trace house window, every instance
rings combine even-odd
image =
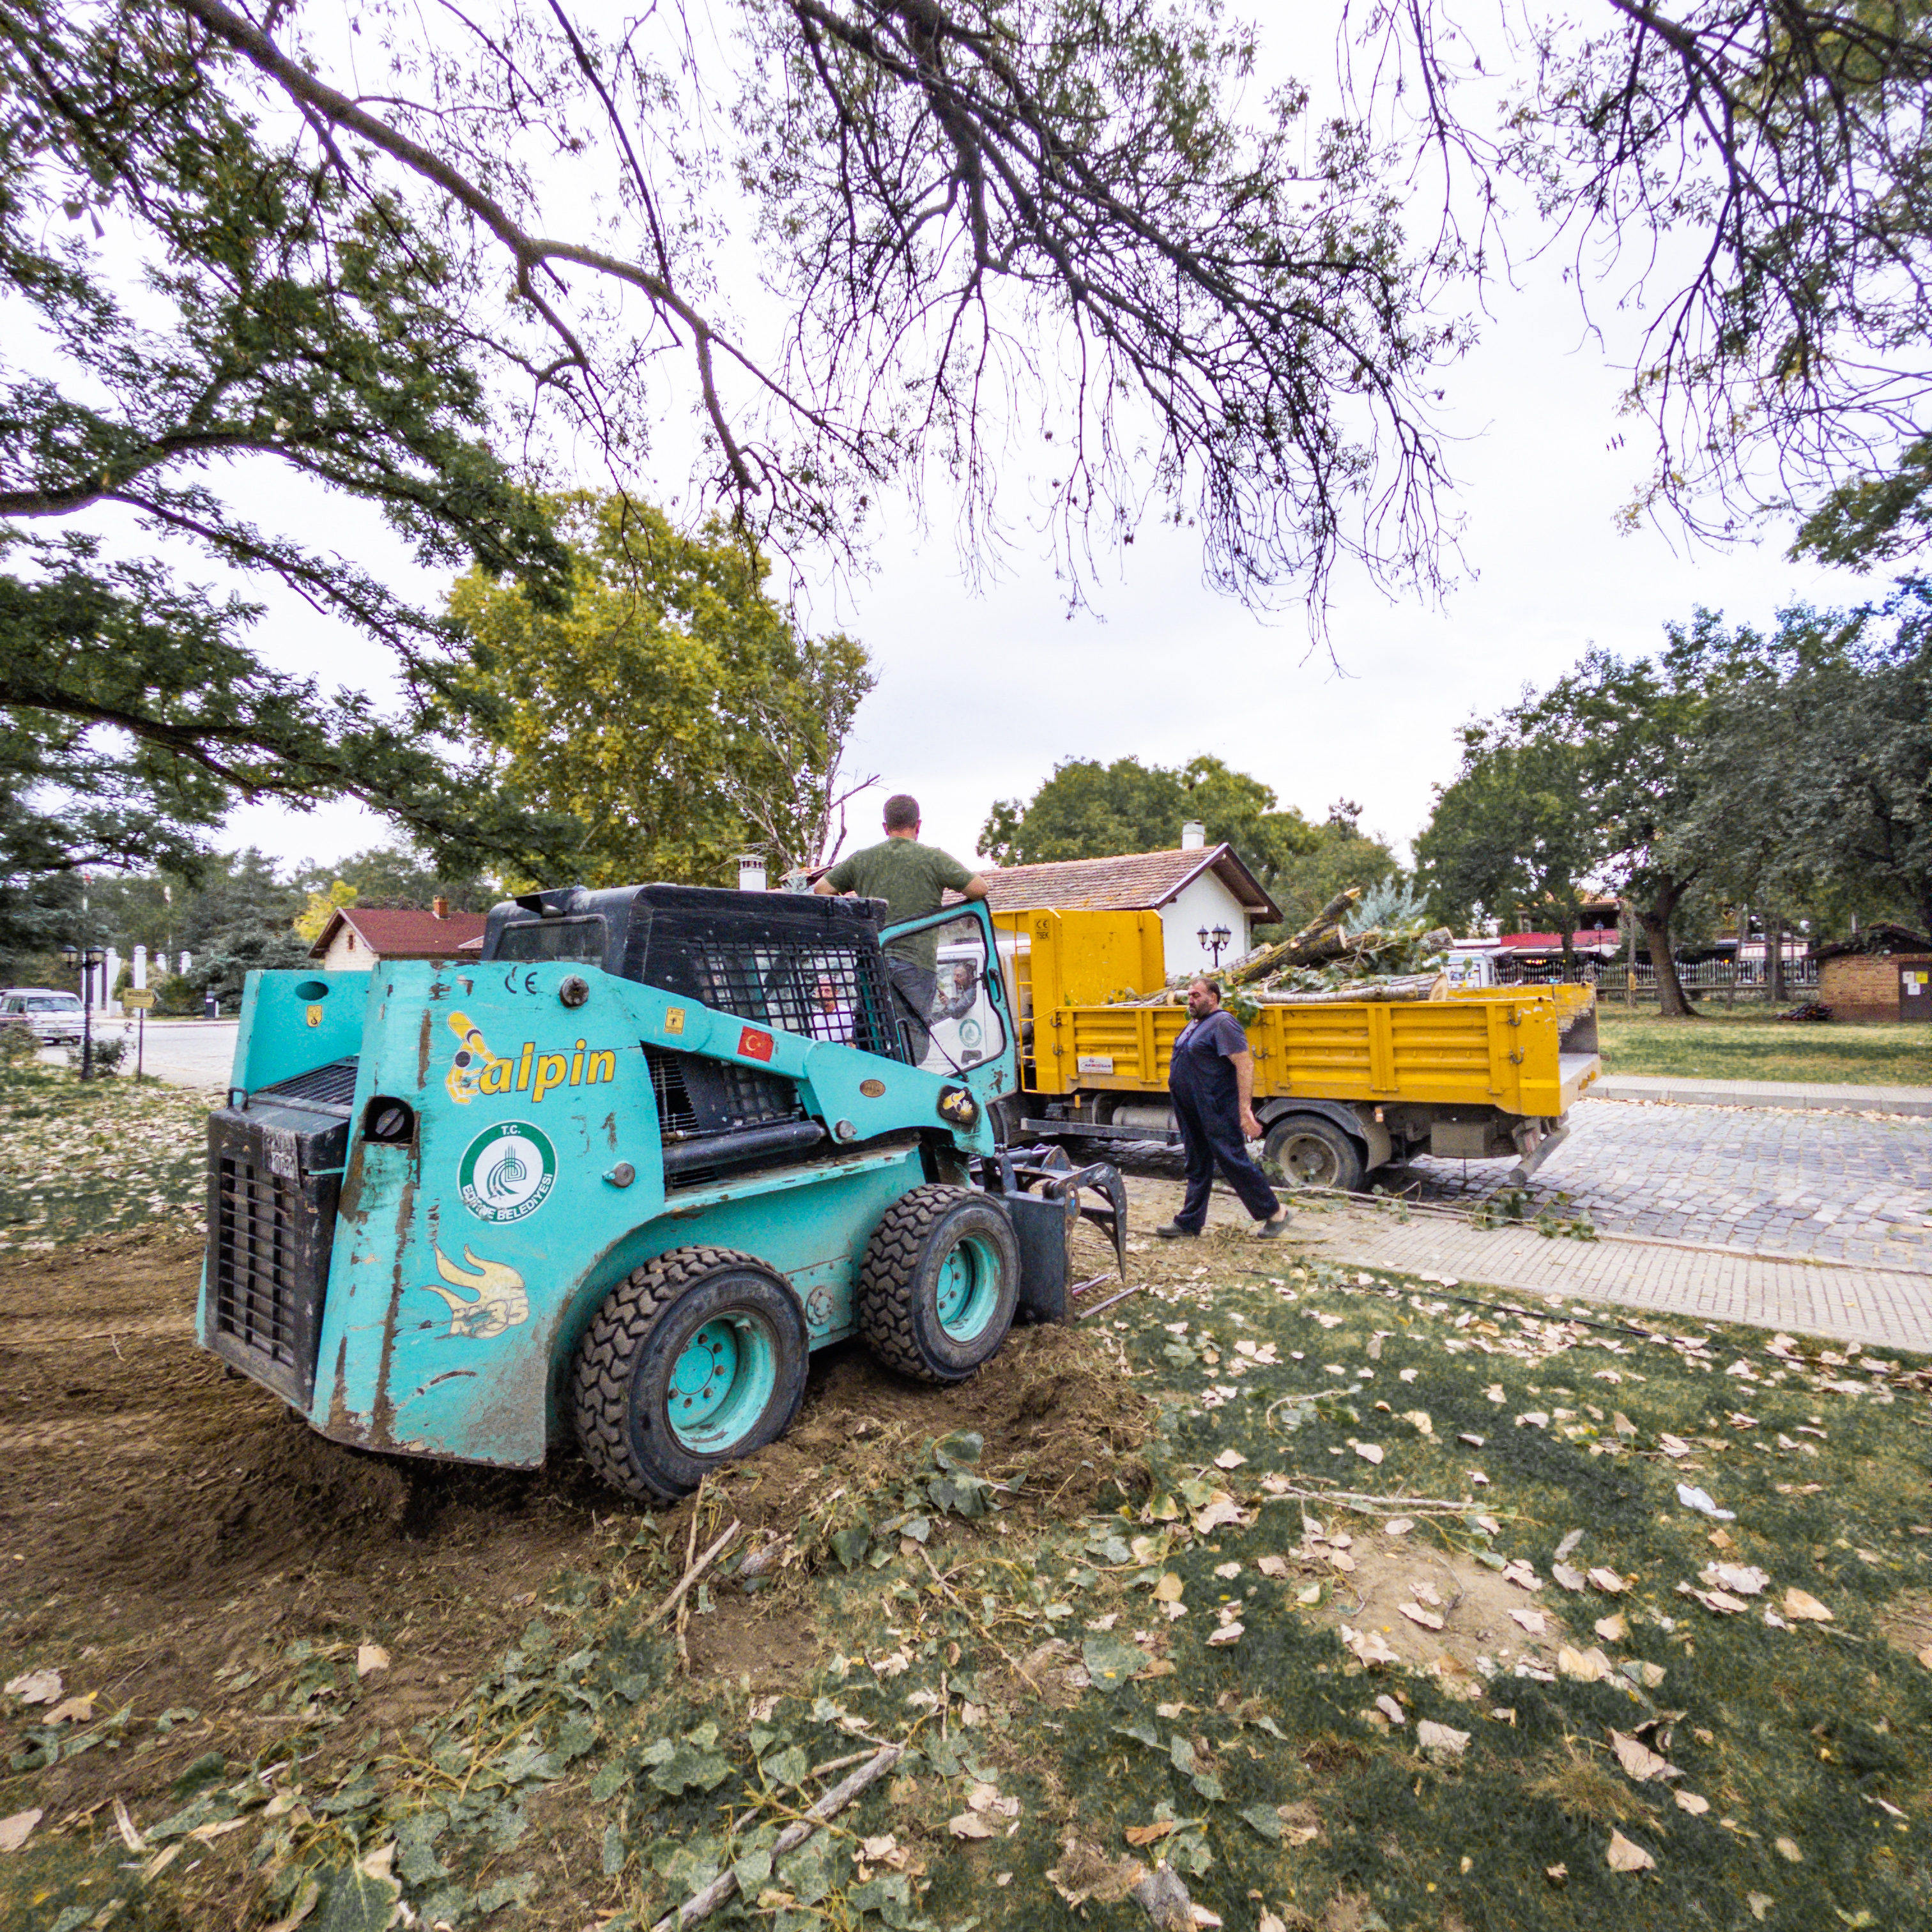
[[[352,933],[346,935],[346,950],[353,951],[356,947],[356,938]]]

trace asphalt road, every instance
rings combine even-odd
[[[146,1022],[142,1059],[144,1072],[176,1085],[225,1089],[231,1070],[238,1021],[154,1020]],[[95,1026],[96,1038],[118,1038],[124,1034],[129,1043],[118,1071],[127,1076],[135,1072],[136,1022],[115,1018]],[[41,1060],[58,1064],[66,1064],[67,1049],[64,1047],[42,1052]]]

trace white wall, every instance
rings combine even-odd
[[[1251,948],[1249,914],[1216,875],[1210,872],[1195,879],[1172,902],[1161,908],[1166,970],[1169,976],[1213,970],[1213,951],[1202,947],[1196,934],[1204,926],[1211,932],[1216,926],[1226,926],[1232,937],[1220,956],[1223,966],[1240,958]]]
[[[320,964],[323,970],[372,970],[377,958],[345,922],[338,928]]]

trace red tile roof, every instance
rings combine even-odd
[[[990,869],[986,873],[988,907],[997,912],[1046,908],[1064,910],[1157,910],[1172,902],[1188,884],[1204,872],[1212,870],[1237,900],[1261,922],[1279,920],[1282,915],[1231,847],[1225,843],[1203,849],[1180,849]]]
[[[485,926],[485,914],[453,912],[440,919],[430,910],[350,908],[338,909],[310,951],[311,958],[323,958],[341,927],[346,923],[357,937],[359,946],[377,958],[428,959],[452,956],[466,940],[481,940]]]

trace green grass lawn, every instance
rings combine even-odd
[[[1932,1029],[1922,1024],[1832,1022],[1816,1024],[1780,1022],[1766,1018],[1761,1010],[1734,1014],[1714,1004],[1691,1021],[1665,1021],[1640,1008],[1634,1017],[1612,999],[1598,1006],[1601,1053],[1606,1072],[1636,1076],[1682,1076],[1833,1084],[1932,1085]]]

